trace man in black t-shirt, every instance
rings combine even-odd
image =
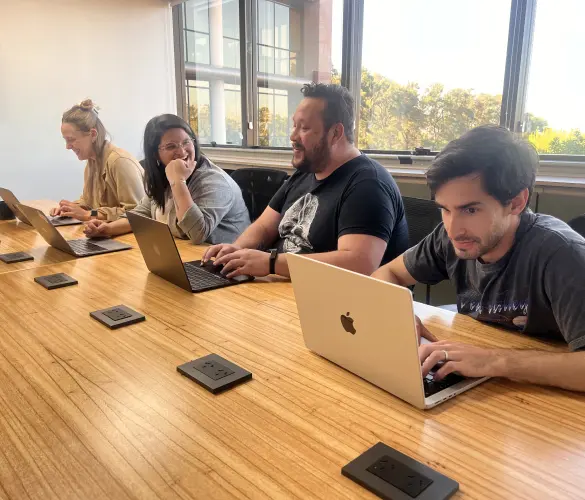
[[[487,349],[444,340],[420,346],[423,376],[440,361],[445,362],[434,377],[439,379],[454,371],[470,377],[498,376],[585,392],[585,239],[560,220],[547,215],[531,213],[527,206],[534,185],[539,159],[533,147],[502,127],[484,126],[470,131],[451,143],[435,158],[427,174],[427,180],[444,221],[420,243],[374,273],[374,277],[409,287],[417,282],[433,284],[450,279],[456,287],[458,312],[524,334],[565,340],[571,353],[552,353],[535,350]],[[421,335],[429,337],[420,323]]]
[[[353,122],[353,99],[347,90],[337,85],[310,84],[303,87],[304,98],[295,112],[291,137],[293,148],[292,164],[297,170],[275,195],[262,215],[232,244],[215,245],[209,248],[203,258],[204,262],[215,257],[215,263],[224,265],[223,273],[230,277],[241,275],[264,276],[268,274],[289,275],[286,257],[287,252],[311,254],[317,260],[365,274],[370,274],[380,265],[401,254],[408,246],[408,231],[401,197],[397,186],[390,174],[379,164],[361,153],[354,145]]]

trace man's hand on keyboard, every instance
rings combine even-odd
[[[415,316],[416,331],[419,345],[421,344],[421,339],[424,338],[429,341],[434,342],[438,341],[438,338],[427,329],[423,324],[419,317]]]
[[[499,367],[503,359],[502,355],[502,350],[482,348],[466,344],[444,340],[442,341],[421,345],[419,348],[419,355],[422,365],[422,374],[424,378],[434,366],[443,361],[443,365],[437,371],[435,375],[435,380],[440,380],[450,373],[456,372],[464,376],[471,377],[498,376],[499,371]]]
[[[216,244],[208,248],[204,254],[201,260],[202,264],[207,263],[210,259],[215,258],[216,260],[226,255],[242,249],[242,248],[236,245],[232,244]]]
[[[270,268],[269,263],[270,254],[259,250],[247,249],[242,249],[227,254],[215,260],[214,265],[225,265],[221,272],[223,275],[230,279],[241,275],[247,275],[259,277],[268,276]]]

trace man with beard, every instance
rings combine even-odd
[[[445,362],[434,377],[440,379],[453,371],[472,377],[503,377],[585,392],[585,240],[561,221],[547,215],[532,213],[527,207],[534,185],[539,158],[532,146],[502,127],[484,126],[472,130],[450,143],[436,157],[427,174],[428,185],[444,220],[426,239],[374,273],[374,277],[404,286],[410,286],[418,282],[432,285],[448,278],[456,285],[458,312],[526,334],[542,336],[565,341],[572,352],[551,353],[534,350],[488,349],[447,341],[441,341],[421,346],[419,351],[424,376],[439,362]]]
[[[311,254],[314,259],[364,274],[370,274],[382,263],[388,262],[408,248],[408,231],[401,197],[398,188],[390,174],[379,164],[361,153],[354,145],[354,101],[347,90],[339,85],[312,84],[304,85],[302,91],[304,96],[293,117],[293,129],[290,137],[293,147],[292,165],[297,170],[275,195],[262,215],[232,244],[215,245],[209,248],[203,258],[203,262],[215,257],[215,265],[224,265],[222,272],[229,277],[241,275],[264,276],[271,273],[289,277],[286,254],[290,252]]]

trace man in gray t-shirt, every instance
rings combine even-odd
[[[485,349],[448,341],[436,342],[420,346],[424,375],[440,361],[446,361],[435,377],[439,379],[455,371],[467,376],[501,376],[581,391],[585,390],[585,239],[554,217],[533,213],[526,208],[533,188],[539,158],[533,148],[501,127],[485,126],[470,131],[448,145],[435,159],[427,174],[428,183],[444,221],[420,243],[374,273],[374,277],[405,286],[417,283],[434,284],[449,278],[456,286],[458,312],[526,334],[565,340],[572,353],[557,354],[531,350]],[[422,335],[431,337],[423,328]]]

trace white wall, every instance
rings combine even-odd
[[[162,0],[0,0],[0,186],[10,188],[21,200],[77,198],[82,189],[84,163],[79,161],[71,151],[66,151],[60,132],[61,115],[66,109],[90,96],[101,108],[100,115],[115,144],[142,158],[142,136],[146,122],[157,114],[176,111],[171,9]]]

